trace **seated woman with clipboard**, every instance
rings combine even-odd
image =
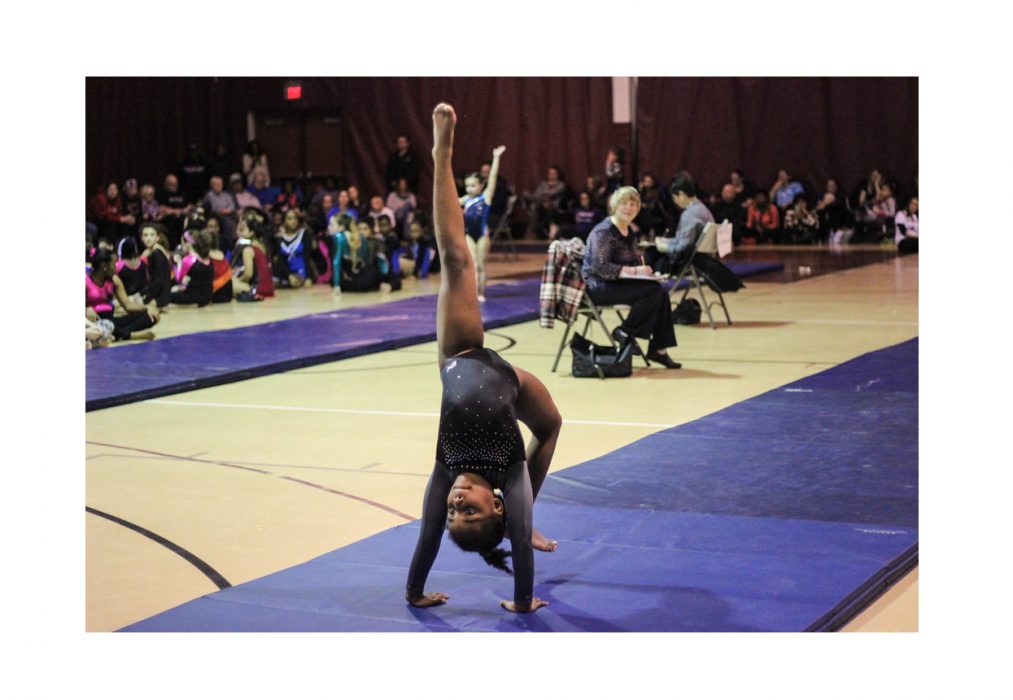
[[[631,307],[629,315],[611,334],[623,346],[632,343],[637,337],[649,340],[646,358],[670,369],[678,369],[682,366],[669,356],[666,349],[677,345],[668,293],[660,283],[661,277],[655,275],[651,267],[645,264],[630,230],[630,224],[639,212],[641,204],[640,196],[636,188],[627,186],[617,189],[611,196],[609,202],[610,215],[594,227],[588,235],[582,270],[587,292],[596,305],[624,304]]]

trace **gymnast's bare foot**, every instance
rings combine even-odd
[[[434,159],[437,155],[438,151],[444,154],[448,153],[452,150],[454,129],[456,124],[456,115],[452,106],[445,103],[440,103],[434,108],[433,117],[433,128],[434,140],[433,153]]]
[[[406,599],[408,603],[414,607],[424,608],[436,606],[444,604],[449,599],[449,595],[439,592],[433,592],[419,596],[414,596],[410,593],[406,593]]]
[[[558,542],[554,540],[547,540],[539,531],[532,529],[532,544],[533,548],[540,551],[549,552],[555,551],[558,545]]]

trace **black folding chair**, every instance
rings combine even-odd
[[[697,226],[695,241],[692,249],[685,252],[686,256],[674,275],[675,281],[670,291],[670,296],[673,300],[673,308],[687,298],[691,290],[696,289],[701,299],[701,304],[707,315],[712,329],[716,329],[710,306],[720,304],[725,314],[728,325],[732,324],[729,312],[720,287],[707,274],[701,267],[697,254],[713,256],[717,254],[717,225],[711,222]],[[704,291],[705,285],[718,295],[718,300],[709,302]],[[687,284],[678,302],[674,301],[679,285],[685,279]]]

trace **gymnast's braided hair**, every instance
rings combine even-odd
[[[513,573],[506,560],[512,553],[496,546],[502,541],[505,531],[505,517],[491,517],[481,523],[477,528],[459,531],[450,531],[450,536],[462,550],[479,553],[487,564],[508,573]]]

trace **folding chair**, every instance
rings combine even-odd
[[[670,291],[670,295],[673,300],[680,283],[685,279],[688,283],[678,302],[674,302],[672,306],[677,306],[681,301],[685,300],[692,289],[697,289],[712,329],[717,329],[711,311],[711,305],[720,304],[725,314],[728,325],[732,323],[721,289],[698,267],[696,260],[697,254],[714,255],[718,253],[717,240],[717,224],[710,222],[706,224],[697,226],[696,238],[692,251],[684,263],[679,268],[675,276],[675,282]],[[705,285],[717,294],[719,301],[708,301],[704,292]]]
[[[518,199],[517,195],[510,195],[507,204],[506,209],[493,230],[490,246],[495,245],[500,238],[505,238],[511,252],[507,257],[509,259],[518,260],[519,256],[515,245],[510,226],[510,219]]]
[[[601,328],[608,343],[614,348],[618,350],[619,344],[612,336],[602,317],[602,312],[610,309],[615,312],[621,324],[625,319],[624,313],[628,314],[630,307],[626,305],[596,305],[585,290],[574,318],[567,323],[551,371],[555,372],[570,335],[572,328],[582,315],[586,320],[582,334],[586,337],[593,321],[596,321]],[[635,354],[640,356],[649,368],[650,363],[644,355],[637,341],[633,339]],[[581,260],[570,260],[570,265],[581,265]]]

